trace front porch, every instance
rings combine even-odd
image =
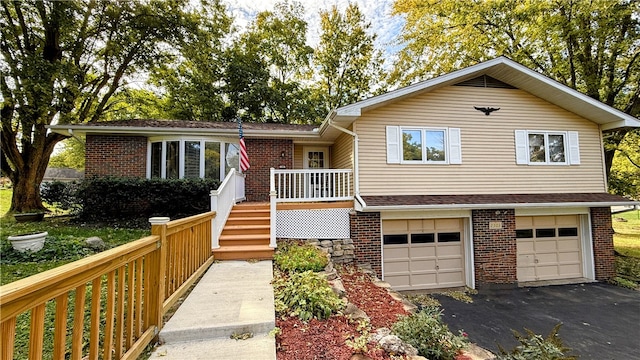
[[[213,223],[212,248],[215,259],[226,260],[271,259],[276,245],[276,238],[349,238],[349,213],[353,208],[353,178],[351,169],[278,169],[270,168],[269,202],[254,202],[246,201],[245,186],[246,175],[239,173],[232,169],[218,189],[211,192],[211,209],[217,213]]]

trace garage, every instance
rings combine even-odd
[[[431,219],[383,220],[382,224],[383,244],[383,270],[384,280],[397,290],[403,290],[456,287],[465,285],[464,261],[464,219],[452,218],[454,219]]]
[[[579,278],[583,277],[582,268],[583,270],[579,219],[579,215],[563,215],[559,216],[516,216],[517,269],[517,278],[519,282]]]

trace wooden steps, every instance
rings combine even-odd
[[[270,241],[270,212],[268,203],[245,203],[235,205],[232,210],[220,236],[219,241],[220,248],[213,250],[214,259],[219,260],[227,260],[272,259],[274,251],[269,245]]]

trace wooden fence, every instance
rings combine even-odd
[[[52,359],[136,359],[153,340],[163,326],[163,316],[168,310],[208,268],[213,262],[211,247],[211,222],[215,215],[214,211],[186,218],[152,225],[152,235],[106,251],[0,287],[0,360],[19,358],[26,358],[27,354],[16,354],[16,341],[27,342],[29,359],[42,359],[44,354],[52,354]],[[28,339],[22,338],[16,340],[16,334],[28,332]],[[16,329],[22,323],[28,324],[28,329]]]

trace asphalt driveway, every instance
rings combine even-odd
[[[546,337],[557,323],[562,323],[559,334],[565,345],[573,350],[571,354],[578,355],[579,359],[618,360],[640,358],[640,292],[599,283],[563,285],[502,290],[485,290],[473,296],[474,303],[467,304],[442,295],[434,295],[442,303],[443,319],[454,333],[461,329],[467,332],[471,341],[497,354],[499,344],[506,349],[511,349],[518,344],[512,334],[511,329],[524,333],[524,327]]]

